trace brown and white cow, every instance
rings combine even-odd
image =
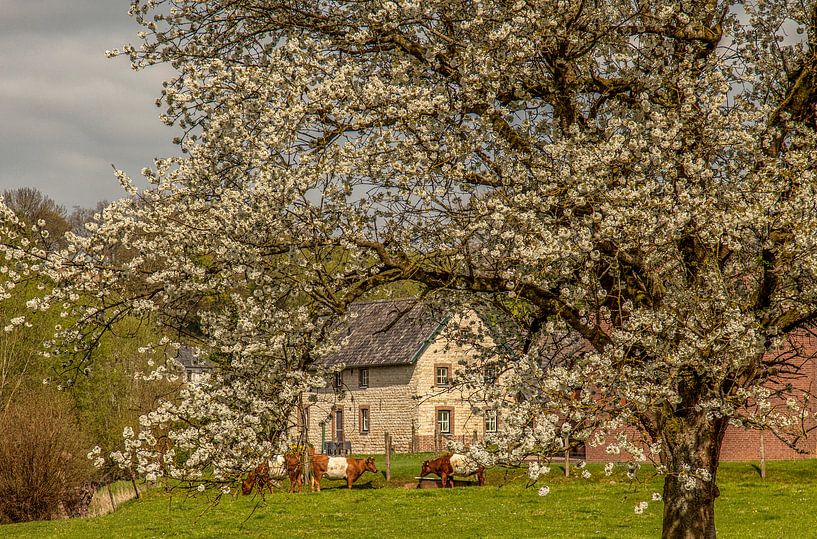
[[[296,487],[301,488],[303,483],[302,476],[302,468],[300,460],[297,455],[290,453],[283,455],[274,455],[271,459],[261,462],[248,476],[246,480],[242,482],[242,493],[248,496],[256,485],[263,494],[264,489],[268,488],[271,494],[273,492],[272,483],[283,479],[288,476],[290,480],[290,492],[294,492]]]
[[[332,457],[322,454],[317,454],[312,457],[312,480],[313,488],[320,492],[320,481],[323,476],[329,479],[346,479],[348,488],[351,489],[354,482],[367,471],[374,473],[378,472],[373,456],[363,459],[348,457]]]
[[[443,488],[454,485],[454,476],[465,476],[476,475],[479,485],[483,486],[485,481],[484,474],[485,468],[466,455],[454,453],[444,455],[436,459],[423,461],[420,477],[424,477],[429,474],[433,473],[438,475],[441,479]]]

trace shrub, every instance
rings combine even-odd
[[[0,522],[17,522],[55,518],[76,511],[73,500],[94,479],[94,470],[86,456],[90,445],[87,436],[81,431],[72,412],[70,401],[66,396],[45,388],[33,393],[29,393],[0,413],[0,503]]]

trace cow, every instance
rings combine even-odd
[[[423,461],[420,477],[424,477],[429,474],[433,473],[438,475],[441,479],[443,488],[447,486],[454,487],[454,476],[465,476],[476,475],[479,486],[483,486],[485,481],[484,474],[485,468],[477,463],[471,458],[461,454],[454,453],[444,455],[436,459]]]
[[[288,476],[290,480],[290,492],[294,492],[296,487],[301,488],[303,483],[302,476],[302,468],[300,460],[297,455],[290,453],[283,455],[274,455],[271,459],[263,461],[248,475],[247,479],[242,482],[242,493],[248,496],[256,485],[263,494],[264,488],[268,488],[271,494],[273,490],[272,485],[273,481],[281,480]]]
[[[320,479],[325,476],[329,479],[346,479],[348,489],[352,489],[352,484],[362,475],[367,471],[374,473],[378,472],[373,456],[363,459],[348,457],[332,457],[322,454],[317,454],[312,457],[312,485],[320,492]]]

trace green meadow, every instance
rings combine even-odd
[[[384,538],[421,537],[457,538],[465,537],[604,537],[612,538],[659,537],[663,504],[651,501],[652,492],[661,492],[662,481],[647,466],[641,469],[635,482],[628,481],[623,467],[607,478],[599,465],[588,465],[592,478],[563,477],[561,467],[554,465],[547,479],[529,488],[523,470],[490,469],[486,488],[464,487],[453,489],[416,489],[414,478],[425,455],[397,455],[393,461],[391,481],[387,482],[383,473],[363,475],[349,492],[341,482],[324,481],[321,493],[290,494],[278,491],[271,495],[226,496],[213,506],[213,492],[188,498],[183,491],[150,490],[139,500],[128,501],[112,514],[95,518],[28,523],[0,527],[1,538],[46,538],[197,537],[201,538],[244,537]],[[716,508],[718,533],[720,538],[817,538],[817,460],[769,463],[766,480],[761,480],[756,467],[750,463],[723,463],[719,473],[720,496]],[[650,502],[643,514],[635,514],[634,508],[641,500]],[[538,496],[538,487],[546,483],[551,489],[547,496]],[[378,456],[378,467],[383,468],[383,458]]]

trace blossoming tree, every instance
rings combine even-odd
[[[629,423],[650,438],[665,473],[664,537],[713,537],[719,447],[729,421],[760,425],[797,438],[809,428],[808,395],[793,394],[787,415],[767,406],[774,384],[798,373],[789,351],[817,315],[817,214],[814,203],[817,12],[811,2],[772,1],[742,4],[721,0],[662,2],[554,0],[493,1],[379,0],[297,2],[269,0],[132,0],[131,13],[144,28],[141,44],[109,52],[128,55],[136,69],[167,62],[179,73],[162,91],[163,120],[180,128],[180,156],[161,160],[144,173],[152,187],[138,193],[124,174],[119,177],[131,198],[112,205],[92,232],[41,264],[20,254],[12,240],[7,252],[21,264],[49,272],[60,283],[43,303],[89,297],[78,312],[79,325],[62,337],[90,341],[124,313],[151,316],[177,335],[188,335],[226,366],[189,412],[222,414],[218,429],[203,418],[188,421],[189,430],[173,436],[194,454],[186,466],[210,465],[227,480],[261,432],[260,417],[285,417],[299,390],[317,382],[309,370],[333,322],[351,302],[393,282],[410,281],[427,291],[454,290],[464,297],[504,306],[521,334],[527,358],[536,358],[540,333],[571,330],[590,344],[588,354],[543,373],[537,390],[579,424],[592,413],[610,428]],[[170,410],[145,419],[145,425],[167,423]],[[558,429],[540,428],[534,436],[561,437]]]

